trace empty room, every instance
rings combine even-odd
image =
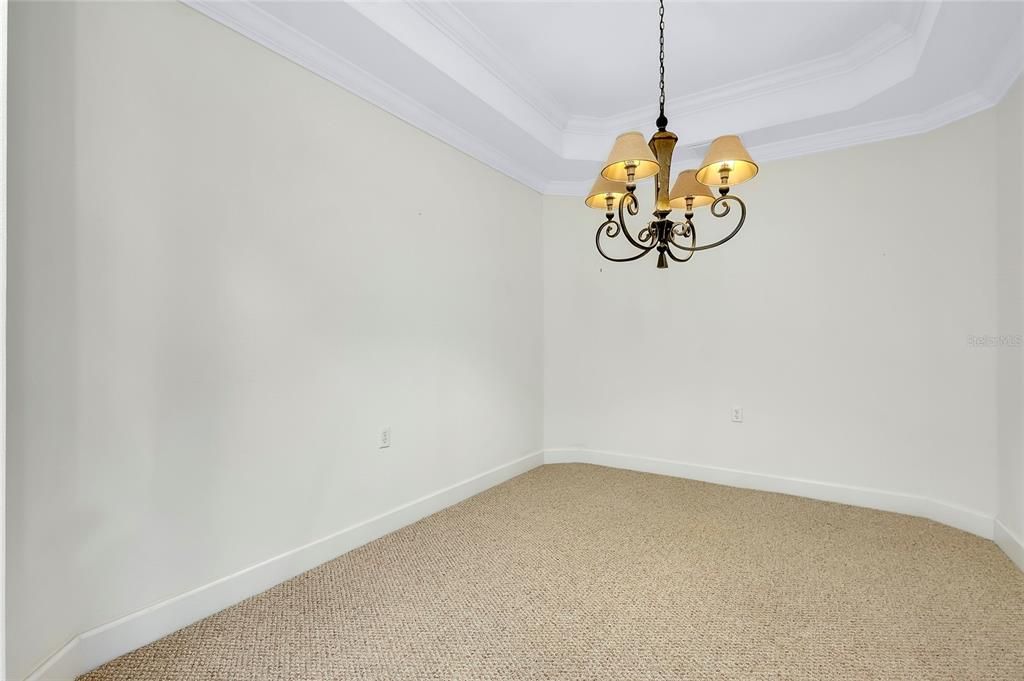
[[[1,0],[0,5],[3,295],[0,679],[12,681],[1024,681],[1024,1],[979,2],[595,0]]]

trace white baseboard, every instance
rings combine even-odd
[[[1017,536],[999,520],[997,518],[994,522],[994,541],[1019,568],[1024,572],[1024,540]]]
[[[930,519],[989,539],[993,538],[993,518],[981,512],[925,497],[895,492],[795,478],[777,476],[620,453],[585,449],[560,448],[544,450],[544,463],[585,463],[691,479],[736,487],[781,493],[911,515]]]
[[[995,541],[1024,571],[1024,544],[1002,524],[983,513],[924,497],[888,491],[734,470],[620,453],[582,449],[551,449],[531,454],[415,500],[323,538],[78,635],[36,668],[25,681],[68,681],[116,657],[158,639],[351,550],[492,487],[544,463],[585,463],[692,479],[737,487],[784,493],[928,518]]]
[[[116,657],[156,640],[362,545],[459,502],[542,464],[544,454],[538,451],[400,506],[377,516],[202,586],[78,635],[46,660],[27,677],[26,681],[68,681]]]

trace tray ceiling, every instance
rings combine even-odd
[[[631,129],[652,133],[657,110],[657,2],[430,1],[426,2],[255,2],[248,0],[184,0],[190,6],[541,192],[582,195],[588,188],[616,134]],[[668,2],[666,9],[666,112],[680,141],[674,166],[695,165],[712,137],[727,133],[742,134],[755,158],[771,160],[923,132],[995,105],[1020,73],[1024,62],[1024,2],[889,3],[881,2]]]

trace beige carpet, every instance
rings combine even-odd
[[[585,465],[547,465],[372,543],[83,676],[88,681],[446,679],[472,680],[595,679],[620,681],[649,679],[924,680],[1024,679],[1024,575],[989,541],[922,519],[797,498]]]

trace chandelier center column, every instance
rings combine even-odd
[[[655,209],[655,215],[662,220],[671,210],[669,193],[671,182],[671,158],[678,139],[677,135],[668,130],[660,130],[655,133],[650,141],[649,145],[659,164],[659,171],[655,177],[656,202]]]

